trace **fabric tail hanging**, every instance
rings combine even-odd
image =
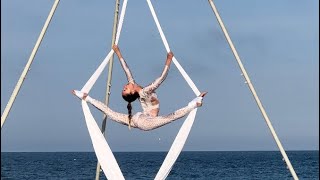
[[[181,127],[168,153],[155,178],[156,180],[160,180],[165,179],[169,174],[174,164],[182,150],[189,134],[193,124],[196,115],[197,109],[193,109],[195,110],[191,111]],[[171,52],[170,51],[169,45],[163,32],[155,12],[151,2],[150,0],[147,0],[147,2],[153,17],[156,24],[162,40],[167,52]],[[177,58],[173,57],[173,61],[179,71],[197,96],[200,95],[200,92],[196,86],[188,75],[176,59]]]
[[[123,180],[125,179],[115,158],[108,144],[94,118],[91,113],[87,103],[82,99],[82,106],[87,126],[96,156],[107,179],[114,180]],[[112,48],[111,50],[103,61],[97,69],[89,79],[81,90],[82,92],[89,93],[91,89],[105,68],[114,52]],[[127,2],[129,0],[124,0],[121,11],[115,44],[118,44],[124,18],[126,10]]]

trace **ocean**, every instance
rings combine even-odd
[[[180,155],[167,178],[169,180],[185,180],[192,179],[207,180],[216,179],[220,180],[235,179],[250,179],[277,180],[292,179],[291,175],[285,164],[279,151],[195,151],[183,151]],[[96,167],[97,160],[94,152],[1,152],[1,180],[12,180],[10,179],[21,180],[53,179],[62,180],[91,180],[95,179]],[[166,155],[166,152],[114,152],[115,156],[125,178],[129,180],[149,180],[154,178],[162,163]],[[319,151],[287,151],[287,154],[296,173],[301,180],[307,179],[312,180],[319,179]],[[99,179],[106,179],[105,175],[101,171]]]

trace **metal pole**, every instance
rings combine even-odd
[[[111,86],[112,74],[113,63],[113,59],[114,55],[110,58],[109,65],[108,75],[107,84],[106,95],[105,102],[108,106],[109,102],[109,99]],[[118,22],[119,9],[120,5],[120,0],[116,0],[116,3],[114,17],[113,31],[112,36],[112,42],[111,46],[114,45],[116,37],[117,26]],[[104,135],[105,133],[105,132],[107,116],[104,113],[102,124],[101,131]],[[97,162],[96,173],[96,180],[99,180],[100,175],[101,167],[99,162]]]
[[[257,94],[254,88],[252,83],[251,83],[248,75],[244,67],[236,50],[231,40],[219,14],[213,2],[213,0],[208,0],[213,10],[225,36],[234,55],[236,59],[244,77],[249,87],[262,114],[272,134],[274,139],[276,142],[285,161],[287,165],[287,167],[290,171],[294,179],[297,180],[298,178],[289,160],[283,147],[282,146],[280,141],[267,115],[267,114],[264,109],[260,100],[259,99]]]
[[[51,20],[58,5],[59,1],[60,0],[55,0],[55,1],[50,12],[46,21],[41,32],[35,45],[27,63],[19,79],[11,96],[1,117],[1,130],[9,113],[19,91],[25,79],[28,72],[39,47],[44,36]]]

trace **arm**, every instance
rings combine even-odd
[[[117,55],[119,60],[126,75],[128,82],[133,84],[135,83],[131,72],[125,60],[124,60],[119,48],[118,47],[117,45],[113,45],[113,49]]]
[[[171,62],[173,57],[173,53],[171,52],[170,51],[167,55],[167,57],[166,61],[165,66],[160,77],[159,77],[153,82],[149,85],[144,88],[144,92],[149,93],[150,93],[157,89],[160,85],[165,79],[168,73]]]

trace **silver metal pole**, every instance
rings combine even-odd
[[[28,72],[39,47],[44,36],[51,20],[58,5],[59,1],[60,0],[55,0],[55,1],[50,12],[46,21],[40,34],[32,52],[26,65],[19,79],[11,96],[1,117],[1,130],[9,113],[19,91],[23,83]]]
[[[106,95],[105,102],[108,106],[109,103],[109,99],[111,86],[112,75],[113,63],[113,59],[114,55],[110,58],[109,65],[108,75],[107,84]],[[120,0],[116,0],[116,3],[114,17],[113,31],[112,36],[112,42],[111,46],[114,45],[116,37],[117,26],[118,22],[119,10],[120,4]],[[105,134],[105,132],[107,116],[104,113],[103,120],[101,130],[102,133]],[[100,175],[101,167],[99,162],[97,162],[96,173],[96,180],[99,180]]]
[[[259,99],[257,94],[242,63],[238,54],[231,40],[220,16],[217,9],[214,4],[212,0],[208,0],[213,10],[225,36],[234,55],[236,59],[244,77],[248,86],[251,91],[260,110],[272,134],[274,139],[276,142],[285,161],[287,165],[287,167],[290,171],[294,179],[297,180],[298,178],[289,160],[283,147],[282,146],[280,141],[265,111],[260,100]]]

